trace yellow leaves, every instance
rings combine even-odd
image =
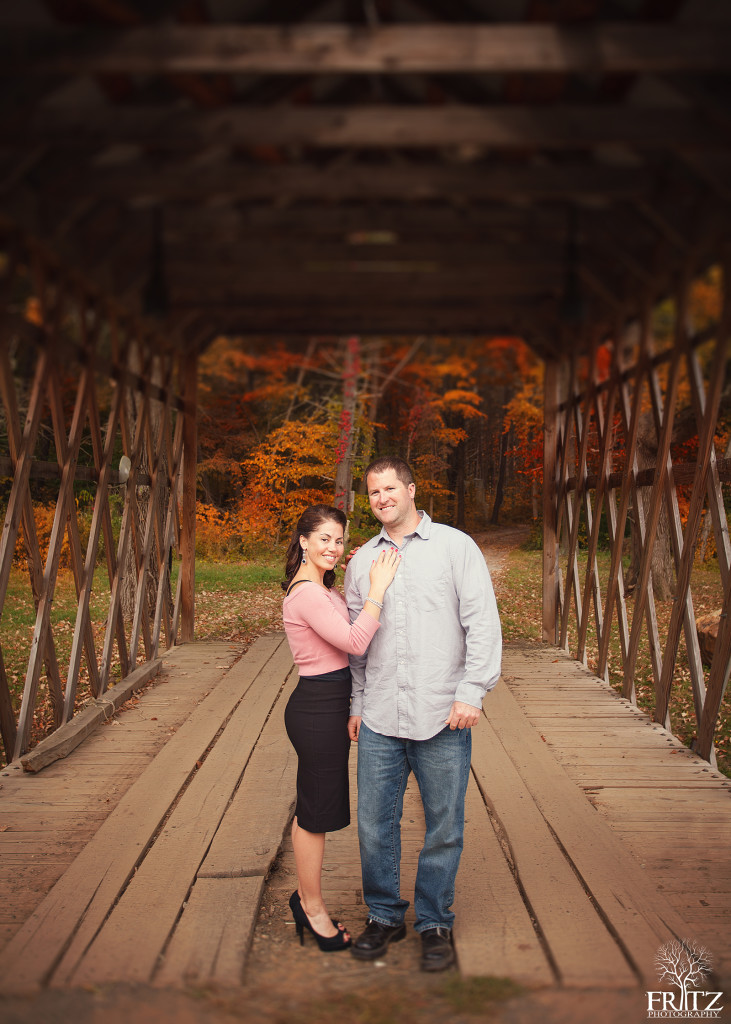
[[[462,428],[451,428],[444,425],[440,425],[435,428],[433,432],[434,437],[443,444],[454,447],[468,438],[467,432]]]
[[[449,412],[462,414],[465,418],[485,418],[485,414],[477,407],[482,404],[482,397],[475,392],[456,388],[445,391],[440,404]]]
[[[274,490],[286,490],[288,485],[299,486],[303,477],[313,477],[333,479],[335,471],[335,447],[337,440],[337,426],[332,420],[325,423],[319,423],[310,419],[297,421],[291,420],[271,432],[253,451],[247,463],[256,481]]]

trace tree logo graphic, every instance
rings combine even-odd
[[[717,1018],[724,1007],[718,1005],[723,992],[708,992],[701,988],[712,971],[712,955],[706,947],[697,942],[684,939],[670,941],[661,946],[655,957],[655,966],[661,983],[675,988],[678,992],[668,991],[648,992],[648,1017],[684,1019]]]

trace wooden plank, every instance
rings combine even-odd
[[[587,26],[547,24],[386,25],[374,27],[327,24],[295,24],[284,27],[230,24],[185,26],[170,24],[113,31],[102,29],[31,29],[13,26],[5,27],[0,64],[4,74],[126,74],[139,75],[226,74],[455,73],[662,73],[695,71],[729,73],[731,40],[727,25],[609,23]]]
[[[464,846],[457,879],[454,909],[456,916],[454,939],[461,976],[504,976],[531,988],[554,984],[555,979],[498,840],[475,782],[471,777],[467,791]]]
[[[517,880],[548,948],[560,984],[571,986],[624,986],[636,984],[635,977],[566,858],[559,847],[532,796],[489,723],[481,723],[473,736],[473,772],[486,803],[508,837]],[[550,773],[552,778],[559,769],[555,766]]]
[[[629,749],[642,748],[657,750],[660,743],[665,744],[671,749],[674,740],[663,731],[644,728],[640,731],[629,728],[621,729],[609,728],[585,729],[578,727],[574,730],[552,728],[550,738],[545,739],[548,745],[560,748],[575,746],[579,748],[611,748],[615,750],[623,745]]]
[[[210,848],[197,874],[198,878],[242,877],[267,874],[281,846],[283,834],[293,814],[296,795],[297,756],[287,736],[284,724],[284,711],[287,701],[297,682],[297,673],[293,672],[275,706],[246,767],[242,781],[216,833]]]
[[[86,948],[100,927],[143,856],[149,842],[200,759],[226,719],[238,705],[263,668],[283,642],[279,634],[260,638],[243,658],[237,662],[173,735],[139,778],[127,791],[113,812],[26,922],[4,951],[0,966],[0,991],[11,992],[35,990],[52,975],[65,951],[69,954]]]
[[[202,196],[226,195],[237,201],[273,200],[285,196],[301,199],[331,198],[331,202],[369,197],[387,199],[462,197],[482,201],[529,196],[541,199],[573,198],[577,195],[617,199],[637,197],[651,187],[651,179],[640,169],[615,167],[610,168],[591,162],[538,167],[516,165],[509,169],[487,165],[477,168],[428,163],[387,166],[350,164],[324,169],[312,166],[272,166],[263,170],[255,165],[248,166],[245,176],[234,163],[218,163],[202,166],[172,162],[156,164],[142,160],[126,164],[124,170],[95,167],[93,192],[96,197],[121,200],[143,195],[178,201],[195,200]],[[77,174],[66,181],[58,175],[43,187],[70,202],[84,187]]]
[[[607,824],[597,817],[590,804],[556,762],[535,730],[522,717],[515,701],[505,686],[499,684],[491,696],[491,721],[494,734],[511,758],[521,778],[601,912],[631,958],[635,971],[649,984],[654,982],[654,956],[659,945],[672,937],[683,937],[684,922],[648,881],[634,859],[616,838]]]
[[[448,104],[428,107],[385,105],[303,107],[293,105],[279,108],[275,119],[270,108],[249,106],[217,111],[177,111],[174,118],[168,105],[115,105],[114,119],[103,106],[64,107],[50,112],[39,106],[27,120],[1,124],[7,145],[50,142],[61,147],[95,145],[113,141],[186,149],[215,141],[222,145],[307,145],[317,148],[343,147],[406,148],[469,144],[489,146],[498,149],[524,147],[571,149],[616,143],[631,145],[642,150],[692,149],[716,150],[722,145],[719,134],[690,111],[674,108],[618,105],[560,105],[536,107],[512,105],[493,105],[483,108],[466,105]]]
[[[63,725],[29,752],[19,758],[25,771],[37,772],[48,765],[65,757],[102,723],[110,718],[119,707],[137,690],[157,675],[163,660],[159,658],[140,666],[101,698],[88,705],[72,719]]]
[[[268,715],[293,665],[288,645],[282,642],[248,689],[246,701],[240,704],[185,791],[98,934],[86,949],[74,943],[64,958],[54,979],[54,983],[97,984],[113,980],[149,981],[207,850],[217,830]],[[138,924],[143,918],[147,923],[142,934]]]
[[[527,297],[508,299],[482,299],[478,294],[472,302],[458,301],[429,302],[422,297],[417,301],[397,307],[351,300],[347,302],[299,301],[288,301],[285,307],[268,299],[258,303],[252,299],[231,298],[211,303],[204,298],[186,295],[178,298],[174,307],[181,313],[197,309],[208,316],[211,312],[210,306],[215,306],[215,316],[223,331],[246,334],[287,332],[294,335],[313,334],[347,334],[356,331],[362,334],[397,333],[405,334],[450,332],[484,334],[487,324],[493,330],[513,334],[522,330],[536,329],[543,331],[545,318]]]
[[[258,875],[250,877],[197,878],[185,905],[184,910],[162,959],[160,968],[155,978],[155,984],[179,986],[183,984],[216,984],[233,987],[241,984],[246,960],[252,939],[264,886],[264,876]]]

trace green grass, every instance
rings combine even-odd
[[[278,584],[283,578],[283,559],[271,557],[271,563],[257,561],[253,563],[207,562],[199,560],[196,564],[196,593],[210,590],[223,591],[233,594],[245,593],[261,585]]]

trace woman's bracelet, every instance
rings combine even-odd
[[[380,602],[369,596],[365,600],[370,602],[376,606],[380,609],[383,609],[383,603]]]

